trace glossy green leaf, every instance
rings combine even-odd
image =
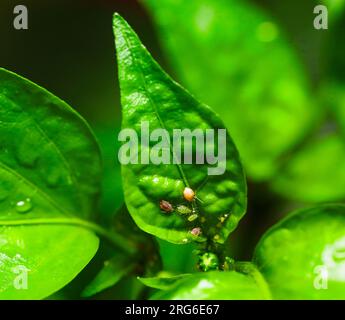
[[[100,271],[87,287],[83,290],[82,295],[84,297],[90,297],[98,293],[115,285],[125,276],[132,271],[136,264],[130,261],[129,261],[128,257],[121,255],[117,255],[111,259],[104,262],[104,265]]]
[[[178,300],[246,300],[269,299],[270,297],[265,284],[263,288],[253,277],[233,271],[225,272],[213,271],[215,272],[196,273],[188,277],[177,282],[174,287],[165,291],[161,291],[153,295],[151,299]]]
[[[311,202],[336,201],[345,199],[345,139],[335,133],[317,138],[310,142],[298,151],[292,158],[287,160],[286,164],[283,169],[272,182],[273,189],[278,193],[288,198],[300,201]]]
[[[215,108],[229,129],[239,149],[247,173],[252,179],[263,180],[274,176],[279,164],[279,158],[301,139],[314,121],[317,109],[312,103],[303,68],[292,48],[285,38],[283,30],[266,14],[248,2],[235,0],[160,0],[142,0],[152,17],[158,28],[160,39],[166,52],[166,56],[182,83],[202,100]]]
[[[41,299],[60,289],[68,283],[87,265],[98,249],[98,238],[91,232],[82,228],[60,225],[56,226],[52,225],[48,225],[41,226],[38,225],[34,226],[0,227],[0,299]]]
[[[216,242],[224,242],[230,232],[234,230],[245,211],[246,203],[246,188],[244,176],[238,153],[231,139],[227,133],[226,140],[226,172],[222,175],[208,175],[208,164],[158,164],[130,164],[122,166],[123,185],[126,204],[137,225],[145,231],[165,240],[175,243],[186,243],[192,241],[200,241],[216,236]],[[192,96],[176,83],[161,69],[141,43],[137,36],[129,26],[119,15],[114,15],[114,26],[119,72],[123,118],[122,129],[133,128],[140,138],[141,121],[148,121],[151,133],[156,128],[166,129],[171,138],[174,129],[188,129],[192,130],[199,128],[203,130],[225,128],[221,120],[211,109],[195,100]],[[195,189],[200,200],[192,201],[198,214],[198,219],[190,222],[187,217],[176,212],[169,213],[163,212],[160,208],[160,200],[168,201],[175,206],[181,204],[192,206],[183,199],[183,191],[186,186]],[[195,236],[190,233],[194,227],[200,227],[203,233],[199,236]],[[147,149],[141,144],[139,150]],[[170,144],[169,152],[173,152]],[[221,217],[223,222],[219,225]]]
[[[280,299],[345,299],[345,205],[326,205],[313,208],[300,210],[292,214],[269,230],[262,238],[256,248],[254,256],[254,261],[264,276],[271,289],[273,298]]]
[[[42,88],[11,72],[0,68],[0,226],[0,271],[1,275],[0,298],[42,298],[51,294],[73,279],[83,268],[94,255],[98,246],[98,239],[94,234],[78,226],[85,225],[82,219],[90,218],[95,213],[97,196],[99,191],[101,166],[98,146],[88,126],[82,118],[65,103]],[[25,265],[29,270],[28,290],[13,290],[13,274],[12,269],[16,263]]]
[[[162,273],[164,274],[160,274],[156,277],[150,277],[144,278],[142,277],[138,277],[138,280],[148,287],[163,290],[167,290],[175,286],[176,282],[180,280],[190,276],[190,274],[171,275],[167,274],[169,275]]]

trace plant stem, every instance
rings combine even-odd
[[[102,227],[94,223],[80,219],[76,218],[66,218],[62,217],[60,218],[50,218],[48,219],[44,218],[16,220],[4,221],[6,220],[0,221],[0,225],[5,226],[31,225],[66,225],[79,226],[90,230],[107,240],[111,244],[115,247],[118,248],[131,255],[137,254],[137,248],[133,244],[125,238],[120,235],[110,232]]]

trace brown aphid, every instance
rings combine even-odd
[[[160,209],[165,212],[167,213],[171,213],[174,210],[172,205],[167,201],[165,200],[161,200],[160,203]]]
[[[201,229],[198,227],[194,228],[189,232],[194,236],[199,236],[201,233]]]
[[[195,198],[195,193],[192,188],[186,187],[183,192],[183,195],[185,199],[186,200],[190,202],[194,200]]]

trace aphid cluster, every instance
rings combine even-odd
[[[174,207],[171,203],[165,200],[161,200],[159,205],[161,210],[166,213],[170,213],[175,212],[181,215],[186,215],[189,222],[192,222],[199,218],[199,215],[197,211],[195,203],[194,203],[197,198],[194,190],[188,187],[186,187],[183,191],[183,195],[184,199],[190,203],[191,203],[191,209],[188,205],[180,204]],[[201,228],[197,227],[195,227],[189,232],[194,236],[198,236],[202,233]],[[205,219],[203,216],[202,218],[205,223]]]
[[[176,205],[175,207],[169,202],[165,200],[160,200],[160,208],[163,212],[168,213],[175,212],[180,215],[186,215],[188,222],[192,222],[198,219],[199,215],[195,201],[196,200],[202,201],[198,199],[194,190],[186,186],[183,191],[183,196],[184,198],[190,206],[183,204]],[[229,215],[228,213],[218,217],[218,222],[215,227],[216,228],[211,228],[209,233],[213,236],[212,240],[217,243],[220,239],[219,231],[223,226],[225,222],[228,219]],[[201,227],[194,227],[190,232],[193,236],[198,237],[202,232]],[[202,224],[206,222],[206,218],[202,216],[199,220]]]

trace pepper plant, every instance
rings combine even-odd
[[[0,69],[0,299],[31,299],[58,298],[84,268],[88,269],[96,258],[102,262],[78,291],[82,298],[96,296],[107,290],[121,291],[120,282],[125,278],[134,280],[139,288],[133,298],[170,299],[345,299],[345,206],[341,204],[322,205],[299,210],[289,215],[265,233],[257,245],[251,261],[240,261],[227,254],[228,239],[246,212],[247,193],[246,180],[239,153],[228,131],[226,135],[226,146],[225,172],[220,175],[209,175],[205,164],[122,164],[122,181],[125,204],[113,217],[110,223],[104,223],[98,213],[97,201],[101,189],[102,163],[99,146],[88,124],[67,104],[41,87],[8,70]],[[124,19],[116,13],[113,20],[121,96],[123,127],[132,129],[140,136],[140,124],[147,120],[152,128],[163,128],[170,134],[176,128],[227,129],[222,120],[211,108],[200,102],[162,70]],[[197,257],[197,270],[193,273],[172,275],[164,272],[160,259],[156,239],[160,239],[178,246],[194,245],[194,253]],[[138,153],[149,146],[139,143]],[[168,152],[175,158],[174,150],[170,148]],[[211,146],[206,143],[204,153]]]

